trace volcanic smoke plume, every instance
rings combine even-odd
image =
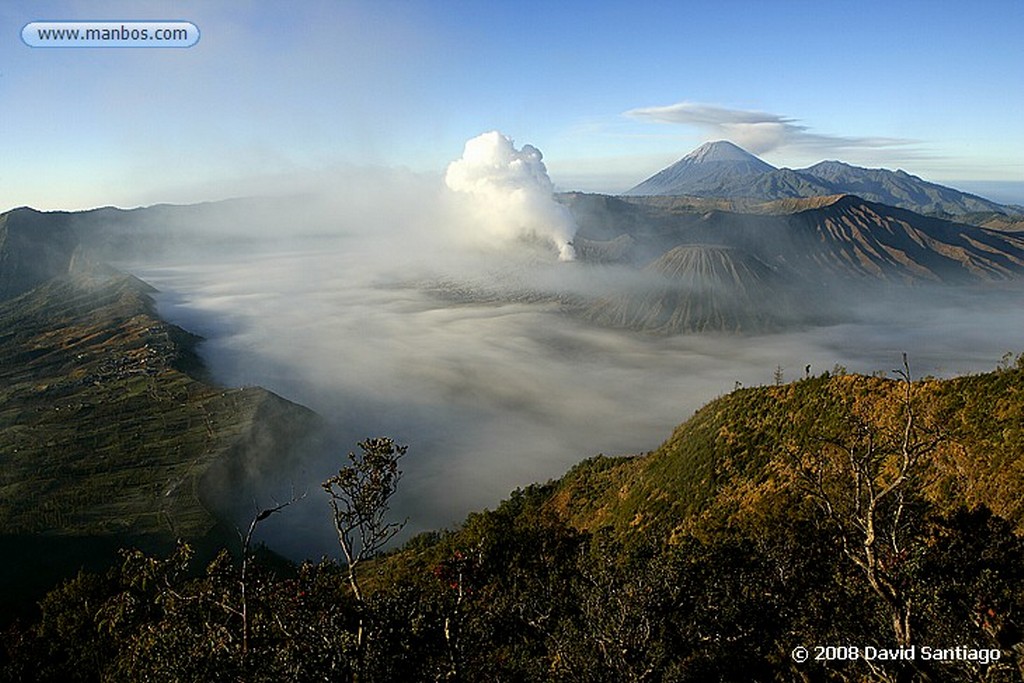
[[[552,242],[559,250],[559,259],[566,262],[576,257],[571,241],[577,229],[574,219],[566,208],[554,201],[552,183],[543,164],[541,151],[528,144],[517,150],[511,138],[493,130],[467,141],[462,157],[448,165],[446,183],[449,188],[467,201],[480,237],[489,242],[534,237]]]

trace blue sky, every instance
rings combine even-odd
[[[965,3],[886,1],[542,2],[371,1],[365,2],[60,1],[37,1],[0,4],[0,211],[25,204],[49,209],[209,200],[341,169],[371,165],[435,172],[460,155],[465,140],[494,128],[541,149],[558,188],[621,192],[709,139],[732,138],[774,165],[800,167],[833,157],[863,166],[901,168],[934,181],[1024,181],[1024,1],[1000,0]],[[135,20],[178,19],[193,22],[203,31],[198,45],[188,49],[32,49],[21,43],[21,28],[33,20]]]

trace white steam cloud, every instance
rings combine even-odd
[[[467,141],[462,157],[449,165],[445,180],[448,187],[465,201],[464,210],[471,214],[478,236],[489,242],[500,241],[505,242],[526,237],[540,238],[551,242],[558,248],[560,260],[569,261],[575,258],[572,239],[577,229],[575,222],[568,210],[553,200],[553,185],[547,173],[540,150],[528,144],[517,150],[511,138],[493,130]]]

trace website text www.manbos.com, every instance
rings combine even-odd
[[[192,47],[199,39],[199,29],[191,22],[172,21],[168,22],[34,22],[25,26],[22,32],[23,42],[32,47]]]

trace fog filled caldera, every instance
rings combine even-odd
[[[329,190],[280,200],[274,210],[234,217],[221,213],[207,225],[188,226],[210,238],[195,246],[186,240],[156,256],[116,264],[156,287],[160,315],[205,338],[199,349],[215,380],[227,386],[260,385],[319,413],[326,425],[326,435],[297,461],[284,464],[234,507],[242,511],[308,490],[307,498],[261,526],[264,541],[295,559],[337,553],[328,508],[319,484],[345,463],[345,454],[365,437],[387,435],[408,446],[393,517],[410,519],[404,535],[454,525],[472,510],[493,507],[513,489],[556,477],[591,455],[639,453],[655,448],[700,406],[737,386],[769,383],[780,366],[787,381],[843,365],[856,372],[889,371],[907,350],[915,373],[945,375],[991,369],[1006,350],[1020,350],[1019,324],[997,313],[1009,304],[992,295],[984,307],[948,300],[873,306],[850,317],[858,321],[790,333],[755,336],[683,335],[665,338],[594,326],[565,314],[561,299],[614,291],[630,274],[572,258],[573,221],[567,210],[554,202],[539,152],[494,133],[472,151],[453,188],[451,178],[386,171],[334,178]]]

